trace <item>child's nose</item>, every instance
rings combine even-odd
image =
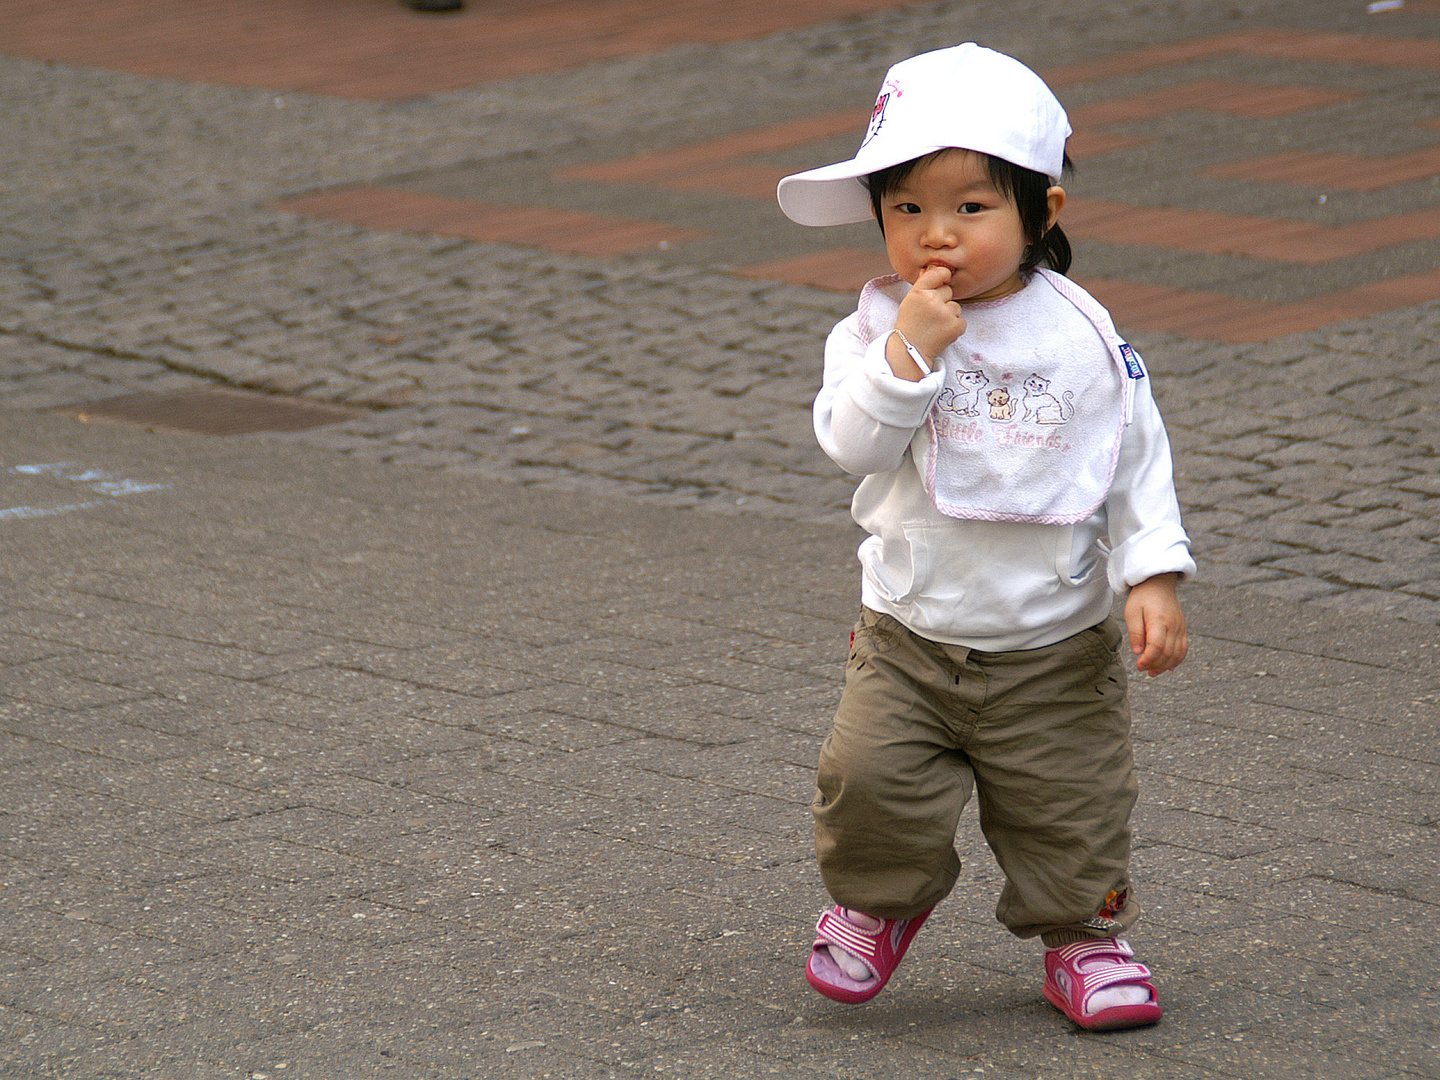
[[[937,215],[927,220],[922,235],[922,243],[929,247],[953,247],[956,241],[956,235],[948,220]]]

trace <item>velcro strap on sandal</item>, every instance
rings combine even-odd
[[[1146,984],[1151,975],[1150,970],[1141,963],[1131,962],[1135,952],[1124,939],[1106,938],[1074,942],[1055,951],[1056,956],[1077,986],[1082,1011],[1093,994],[1110,986]],[[1109,961],[1104,964],[1081,969],[1085,961],[1101,960]]]
[[[886,932],[886,925],[882,923],[881,929],[872,935],[840,916],[833,909],[822,913],[816,927],[818,936],[842,948],[870,966],[877,954],[879,935]]]
[[[1134,958],[1134,950],[1125,939],[1118,938],[1097,938],[1075,942],[1055,950],[1061,962],[1068,966],[1076,967],[1085,960],[1105,956],[1125,962]]]
[[[1110,986],[1126,983],[1142,983],[1150,977],[1150,971],[1142,964],[1120,964],[1080,972],[1083,992],[1087,998],[1097,990]]]

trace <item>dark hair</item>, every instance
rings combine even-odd
[[[1026,240],[1020,270],[1028,274],[1042,264],[1060,274],[1065,274],[1071,266],[1072,256],[1070,244],[1059,224],[1046,228],[1048,214],[1047,193],[1053,183],[1046,175],[988,154],[978,154],[984,160],[988,178],[998,191],[1016,206]],[[946,151],[942,150],[868,174],[863,180],[869,192],[874,215],[883,233],[882,205],[885,199],[896,191],[916,169]],[[1074,167],[1066,154],[1063,163],[1064,174],[1068,175]]]

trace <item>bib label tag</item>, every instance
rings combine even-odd
[[[1129,378],[1133,380],[1145,378],[1146,373],[1138,353],[1129,345],[1125,343],[1120,343],[1119,348]]]

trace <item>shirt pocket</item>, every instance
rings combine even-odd
[[[906,603],[923,591],[930,577],[932,544],[928,541],[932,525],[922,520],[901,522],[900,530],[888,532],[878,537],[880,559],[867,561],[867,570],[872,585],[881,597],[890,603],[898,605]]]
[[[1058,528],[1056,538],[1056,572],[1061,582],[1072,587],[1083,585],[1091,580],[1104,563],[1104,550],[1083,531],[1072,525]]]

